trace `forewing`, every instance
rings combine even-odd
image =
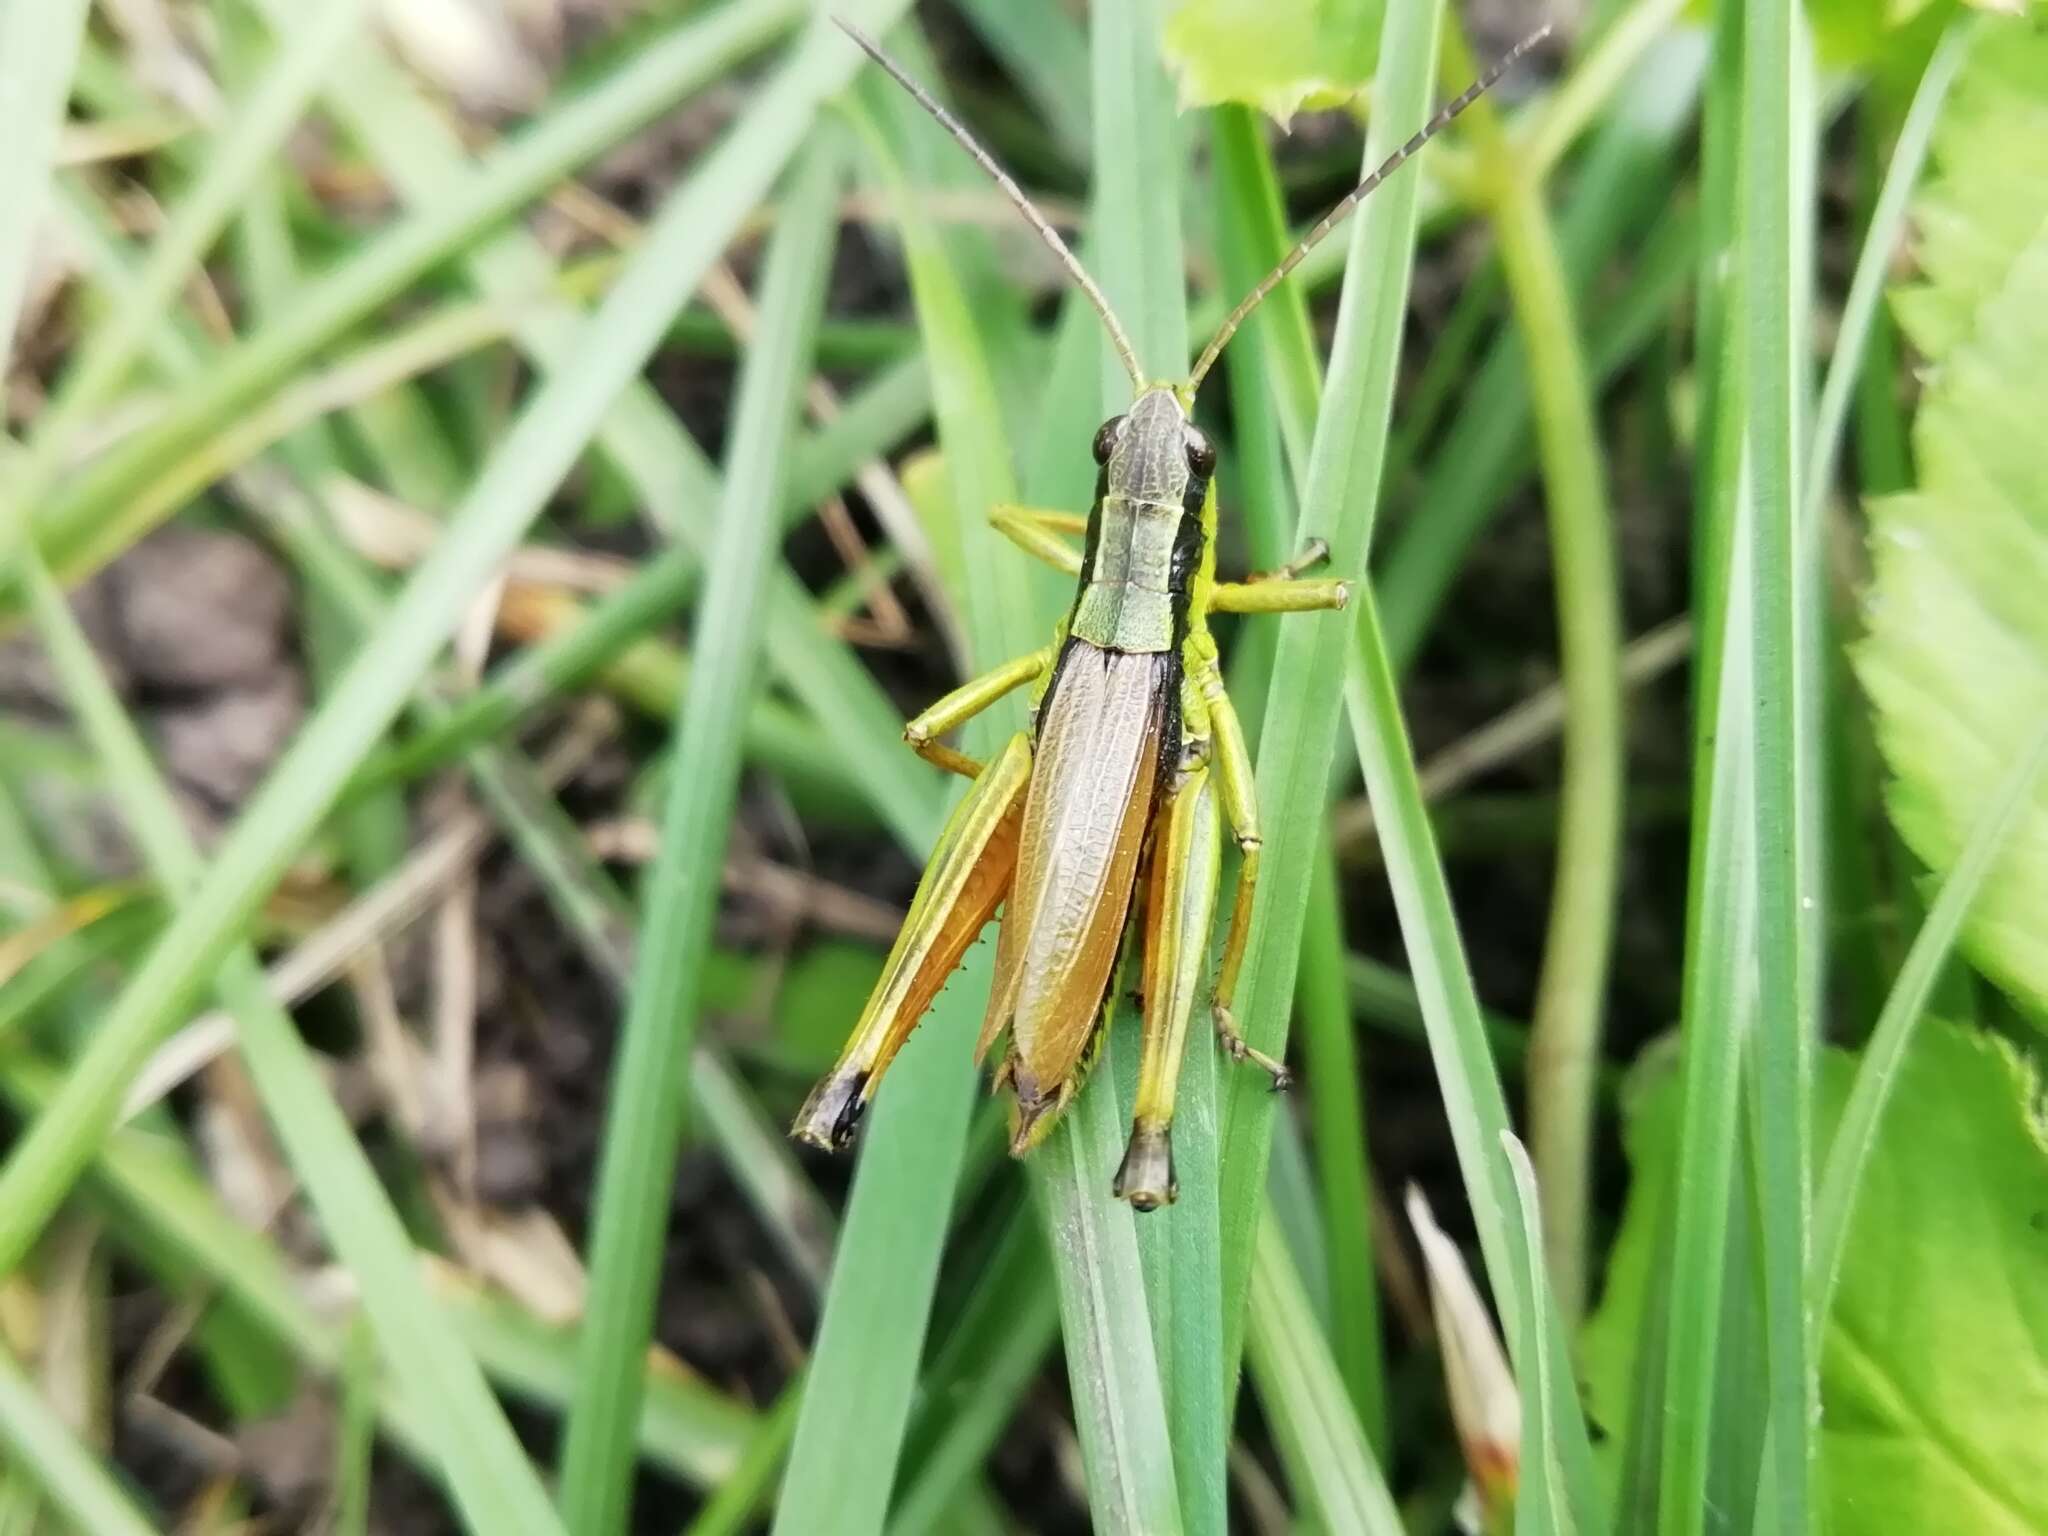
[[[1020,1102],[1029,1108],[1057,1090],[1074,1073],[1097,1022],[1098,1009],[1115,962],[1153,799],[1171,666],[1169,655],[1110,652],[1077,643],[1065,659],[1041,720],[1010,902],[1004,915],[984,1045],[1008,1024],[1012,1040],[1009,1057]]]
[[[983,771],[951,816],[935,848],[881,976],[835,1068],[813,1091],[794,1125],[794,1135],[819,1145],[843,1145],[893,1058],[1006,895],[1015,863],[1032,753],[1028,739],[1021,731]]]

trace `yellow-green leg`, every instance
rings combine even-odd
[[[923,758],[951,772],[973,779],[982,771],[981,762],[936,740],[969,720],[1012,691],[1036,680],[1051,662],[1053,651],[1048,647],[1023,655],[957,687],[905,725],[904,740]]]
[[[1063,511],[1031,508],[1010,504],[999,504],[990,514],[991,525],[1027,553],[1070,576],[1078,576],[1082,570],[1083,552],[1061,535],[1085,533],[1087,517]]]
[[[1131,1136],[1112,1191],[1143,1212],[1171,1203],[1177,1195],[1169,1137],[1189,1022],[1204,973],[1220,871],[1218,818],[1208,765],[1200,761],[1182,771],[1155,821],[1151,871],[1144,914],[1143,1023],[1140,1062]]]
[[[1234,1060],[1255,1062],[1271,1075],[1275,1089],[1287,1087],[1292,1077],[1284,1064],[1250,1047],[1236,1028],[1232,1005],[1248,942],[1261,850],[1254,774],[1246,740],[1215,663],[1205,665],[1197,682],[1209,710],[1217,774],[1223,807],[1242,854],[1223,957],[1218,971],[1212,1011],[1219,1042]]]
[[[1212,590],[1209,607],[1214,612],[1241,613],[1283,613],[1343,609],[1349,604],[1350,582],[1331,579],[1297,579],[1290,577],[1253,577],[1243,583],[1218,583]]]

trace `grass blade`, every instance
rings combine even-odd
[[[75,1436],[5,1346],[0,1346],[0,1444],[7,1446],[6,1466],[28,1473],[54,1508],[62,1512],[76,1530],[98,1536],[150,1536],[158,1529],[141,1513],[101,1463]]]
[[[680,711],[658,857],[646,880],[640,942],[613,1082],[594,1205],[585,1342],[563,1460],[561,1502],[570,1528],[595,1535],[624,1528],[634,1447],[627,1431],[638,1415],[642,1375],[638,1368],[651,1336],[672,1168],[680,1145],[684,1096],[680,1091],[701,1006],[696,990],[722,896],[721,876],[738,793],[743,719],[754,691],[787,442],[795,428],[833,244],[831,218],[839,177],[838,156],[821,141],[802,161],[787,195],[761,284],[762,327],[743,365],[711,567],[718,572],[693,625],[697,663],[686,710]]]
[[[867,1120],[776,1511],[776,1532],[880,1531],[888,1513],[969,1120],[972,1046],[987,981],[988,954],[977,948],[898,1057]],[[899,106],[892,85],[869,74],[846,107],[877,176],[894,196],[961,535],[970,551],[966,603],[974,659],[990,662],[1014,638],[1031,634],[1032,616],[995,579],[1002,560],[981,517],[989,501],[1013,498],[993,387],[957,273],[910,190],[897,135],[884,129]],[[1019,717],[1001,708],[968,727],[971,747],[985,756]]]
[[[1982,16],[1960,18],[1950,25],[1928,61],[1899,132],[1870,218],[1838,324],[1835,345],[1819,400],[1805,469],[1800,508],[1800,519],[1809,529],[1818,522],[1831,484],[1848,410],[1863,372],[1864,353],[1895,252],[1906,223],[1909,200],[1927,157],[1942,107],[1982,25]]]
[[[1092,242],[1105,294],[1128,328],[1141,364],[1166,378],[1190,355],[1179,190],[1186,178],[1183,136],[1157,41],[1163,25],[1156,0],[1129,0],[1092,10],[1094,168]],[[1170,1214],[1136,1222],[1182,1518],[1189,1533],[1223,1533],[1226,1523],[1224,1367],[1222,1354],[1216,1052],[1206,1044],[1200,1019],[1189,1024],[1196,1040],[1182,1062],[1172,1143],[1181,1192]],[[1127,408],[1131,383],[1106,347],[1101,349],[1104,419]],[[1078,1193],[1101,1202],[1106,1186],[1098,1185]]]
[[[307,360],[412,282],[587,160],[788,28],[804,9],[799,0],[737,0],[635,57],[601,87],[559,110],[507,144],[433,204],[393,226],[335,272],[313,281],[281,317],[227,353],[196,389],[180,395],[162,419],[126,438],[34,510],[36,535],[52,571],[65,580],[105,560],[145,530],[126,523],[128,500],[195,443],[231,424],[249,403],[277,387]],[[772,178],[779,157],[767,155],[752,179]],[[773,105],[806,111],[794,93]],[[728,150],[724,177],[743,158]]]
[[[1799,1536],[1809,1530],[1810,1476],[1816,1383],[1807,1347],[1805,1281],[1810,1231],[1810,1106],[1814,1024],[1806,986],[1819,961],[1808,951],[1814,875],[1803,838],[1807,748],[1801,733],[1803,675],[1800,606],[1810,589],[1798,512],[1801,409],[1793,269],[1800,252],[1793,169],[1801,151],[1795,127],[1795,70],[1801,67],[1799,8],[1788,0],[1765,0],[1746,8],[1743,36],[1741,160],[1737,243],[1744,299],[1728,330],[1739,346],[1745,382],[1745,454],[1752,499],[1750,522],[1752,773],[1759,1012],[1750,1062],[1770,1415],[1779,1427],[1762,1482],[1759,1529]]]
[[[48,196],[50,172],[88,8],[87,0],[51,0],[45,4],[10,5],[0,15],[0,129],[4,129],[9,150],[0,159],[0,383],[10,375],[15,329]],[[0,524],[0,553],[10,543],[6,524]]]
[[[1256,1241],[1247,1335],[1247,1360],[1293,1489],[1318,1530],[1373,1536],[1399,1536],[1405,1529],[1311,1309],[1302,1282],[1273,1219],[1262,1222]]]
[[[223,957],[219,980],[223,999],[236,1017],[242,1052],[271,1124],[318,1211],[329,1240],[356,1276],[385,1358],[430,1427],[442,1472],[466,1518],[478,1529],[547,1533],[561,1530],[546,1494],[469,1351],[445,1329],[419,1281],[418,1255],[290,1020],[272,999],[253,951],[239,945]],[[38,629],[76,715],[107,767],[111,784],[159,884],[172,900],[198,883],[205,867],[177,807],[55,585],[30,551],[25,573]]]
[[[1277,1057],[1285,1051],[1312,860],[1322,856],[1326,801],[1350,625],[1343,614],[1292,615],[1280,627],[1273,677],[1288,682],[1268,698],[1260,738],[1257,784],[1264,848],[1257,907],[1241,985],[1240,1027],[1252,1046]],[[1336,574],[1362,576],[1378,498],[1416,232],[1419,179],[1412,168],[1383,186],[1355,216],[1333,351],[1304,489],[1301,533],[1325,538]],[[1230,1363],[1235,1361],[1262,1210],[1273,1101],[1247,1074],[1232,1073],[1222,1083],[1223,1299]],[[1442,8],[1432,0],[1406,0],[1388,7],[1365,162],[1373,166],[1425,117]]]
[[[302,8],[292,31],[282,37],[259,82],[213,136],[201,175],[170,216],[134,286],[105,322],[88,330],[75,360],[61,378],[50,407],[38,417],[34,447],[40,463],[53,466],[69,435],[85,415],[101,408],[119,390],[159,322],[257,178],[263,175],[350,35],[359,28],[368,9],[367,0],[326,0],[325,4]]]
[[[1837,1281],[1860,1180],[1876,1139],[1883,1113],[1917,1023],[1926,1008],[1978,891],[2004,848],[2015,817],[2048,764],[2048,727],[2043,728],[2026,754],[2012,766],[1993,801],[1984,808],[1921,925],[1868,1040],[1827,1154],[1815,1204],[1810,1292],[1810,1346],[1817,1354]]]
[[[447,536],[409,581],[383,630],[367,645],[273,770],[218,850],[214,864],[108,1012],[55,1102],[18,1143],[0,1174],[0,1271],[15,1266],[110,1123],[130,1076],[195,995],[369,747],[390,723],[476,592],[568,473],[620,388],[639,371],[667,324],[798,143],[819,103],[851,76],[852,64],[831,35],[815,29],[666,205],[604,305],[582,329],[577,361],[541,384],[452,517]]]
[[[1542,1256],[1545,1227],[1539,1206],[1536,1174],[1527,1152],[1512,1134],[1503,1132],[1501,1142],[1511,1170],[1516,1201],[1509,1232],[1521,1282],[1517,1288],[1523,1311],[1516,1330],[1533,1343],[1518,1368],[1522,1426],[1515,1524],[1519,1536],[1567,1536],[1575,1530],[1558,1444],[1556,1377],[1560,1363],[1551,1346],[1545,1315],[1554,1311]]]

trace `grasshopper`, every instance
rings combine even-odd
[[[1149,380],[1104,294],[1021,188],[954,118],[871,39],[843,21],[841,27],[971,155],[1043,240],[1096,311],[1134,387],[1133,404],[1094,435],[1097,488],[1088,516],[1011,506],[994,508],[990,522],[1026,552],[1077,579],[1076,597],[1048,645],[959,686],[907,724],[904,738],[921,757],[973,781],[943,830],[879,980],[836,1064],[801,1107],[792,1134],[827,1150],[845,1147],[892,1060],[984,926],[1003,908],[991,991],[977,1046],[977,1062],[1008,1034],[993,1086],[1014,1091],[1010,1151],[1021,1156],[1039,1142],[1078,1093],[1113,1007],[1112,985],[1129,935],[1141,944],[1141,1058],[1131,1134],[1112,1192],[1146,1212],[1177,1196],[1170,1145],[1176,1086],[1209,949],[1221,868],[1221,823],[1226,820],[1241,855],[1226,936],[1209,1005],[1216,1038],[1229,1057],[1264,1068],[1278,1089],[1289,1081],[1286,1066],[1247,1045],[1231,1011],[1248,940],[1261,855],[1251,754],[1225,685],[1209,616],[1343,609],[1349,583],[1303,575],[1325,556],[1319,547],[1282,569],[1235,582],[1216,578],[1215,446],[1191,420],[1196,391],[1237,327],[1347,213],[1503,75],[1549,28],[1524,39],[1342,199],[1227,316],[1183,383]],[[940,739],[1003,697],[1032,687],[1031,723],[985,764]]]

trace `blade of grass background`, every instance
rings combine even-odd
[[[0,129],[4,129],[8,148],[0,158],[0,385],[11,373],[14,334],[48,198],[51,167],[88,8],[87,0],[50,0],[36,4],[10,5],[0,12]],[[0,522],[0,557],[11,548],[11,530]]]
[[[1531,1147],[1543,1190],[1544,1255],[1552,1293],[1570,1330],[1584,1311],[1595,1086],[1619,885],[1625,773],[1622,711],[1620,586],[1598,425],[1567,274],[1548,212],[1539,167],[1512,151],[1492,102],[1481,99],[1467,116],[1483,177],[1493,189],[1492,214],[1517,328],[1523,340],[1550,540],[1564,709],[1559,813],[1551,901],[1532,1017],[1526,1085]],[[1470,68],[1461,36],[1450,54]]]
[[[1262,1221],[1255,1243],[1246,1352],[1253,1379],[1292,1488],[1313,1529],[1369,1536],[1399,1536],[1405,1528],[1361,1429],[1295,1267],[1273,1218]]]
[[[1858,1187],[1914,1029],[1925,1010],[1975,898],[2005,845],[2017,814],[2048,763],[2048,726],[2042,728],[2025,754],[2012,765],[1996,794],[1981,812],[1922,923],[1867,1042],[1825,1159],[1814,1211],[1809,1321],[1810,1346],[1817,1358],[1854,1210]]]
[[[100,1147],[91,1184],[122,1245],[162,1274],[174,1294],[236,1309],[260,1331],[320,1375],[333,1375],[345,1364],[345,1330],[317,1315],[275,1248],[228,1213],[212,1188],[187,1160],[183,1146],[131,1127],[117,1131]],[[434,1267],[428,1273],[437,1308],[502,1387],[534,1404],[555,1409],[568,1401],[575,1375],[576,1330],[536,1319],[514,1304]],[[637,1435],[650,1461],[692,1486],[712,1486],[730,1471],[754,1422],[746,1410],[676,1368],[671,1356],[647,1361],[648,1399]],[[381,1426],[390,1440],[433,1470],[433,1440],[421,1415],[388,1379],[380,1395]],[[17,1107],[46,1103],[60,1079],[56,1069],[15,1051],[0,1057],[0,1089]]]
[[[1190,354],[1179,190],[1186,177],[1183,136],[1159,44],[1163,23],[1157,0],[1129,0],[1091,10],[1094,178],[1090,245],[1104,292],[1129,333],[1141,366],[1172,378]],[[1180,1192],[1168,1217],[1135,1222],[1184,1526],[1198,1536],[1221,1536],[1227,1522],[1225,1375],[1222,1355],[1216,1053],[1203,1038],[1203,1019],[1188,1024],[1196,1039],[1183,1060],[1175,1105],[1172,1154]],[[1103,419],[1129,408],[1132,384],[1106,344],[1100,350]],[[1102,1201],[1104,1189],[1083,1189],[1080,1197]]]
[[[1655,1484],[1658,1529],[1668,1536],[1696,1536],[1705,1529],[1709,1469],[1717,1436],[1715,1409],[1728,1255],[1730,1203],[1735,1187],[1740,1074],[1745,1043],[1754,1031],[1755,997],[1749,984],[1755,947],[1754,836],[1748,711],[1750,658],[1741,642],[1750,621],[1745,550],[1731,539],[1736,564],[1725,584],[1727,596],[1714,695],[1702,699],[1700,714],[1716,722],[1701,782],[1681,1005],[1682,1089],[1670,1259],[1659,1271],[1669,1277],[1661,1383],[1636,1416],[1658,1440]],[[1747,513],[1730,507],[1738,541]]]
[[[1800,500],[1800,519],[1809,529],[1820,519],[1832,484],[1848,410],[1861,377],[1864,352],[1906,220],[1909,200],[1925,162],[1942,106],[1975,38],[1983,30],[1981,12],[1954,21],[1942,36],[1924,70],[1900,129],[1872,211],[1837,327],[1835,345],[1817,407]]]
[[[1171,1531],[1181,1528],[1170,1450],[1135,1237],[1128,1210],[1106,1197],[1123,1130],[1112,1093],[1085,1093],[1026,1167],[1051,1232],[1076,1420],[1098,1530]],[[888,81],[868,84],[860,121],[879,170],[893,191],[933,377],[953,506],[952,548],[966,591],[973,657],[981,666],[1044,643],[1055,615],[1056,589],[1008,550],[986,523],[991,505],[1016,499],[1010,447],[990,371],[959,275],[906,189],[900,155],[879,125],[893,121],[957,169],[958,153]],[[1080,425],[1046,438],[1047,462],[1034,466],[1032,497],[1066,503],[1051,487],[1090,468],[1076,448],[1094,427],[1093,394],[1064,385],[1049,392],[1051,405],[1073,410]],[[1022,700],[1002,704],[969,727],[969,742],[984,755],[1023,720]],[[964,1076],[974,1026],[947,1019],[944,997],[939,1014],[920,1031],[920,1039],[950,1025],[965,1036],[949,1045]],[[979,1004],[986,984],[985,965],[971,964],[953,988]],[[789,1513],[797,1469],[794,1454],[779,1530],[810,1530]],[[877,1137],[870,1127],[856,1184],[873,1176]],[[878,1111],[911,1092],[898,1065]],[[922,1149],[904,1162],[899,1177],[934,1166]],[[821,1335],[816,1373],[822,1376],[829,1342],[829,1330]],[[821,1405],[816,1436],[837,1432]],[[829,1514],[837,1509],[806,1489],[811,1506]],[[1103,1060],[1096,1075],[1113,1082],[1111,1060]],[[857,1378],[841,1389],[866,1392]]]
[[[449,186],[434,204],[389,228],[331,273],[312,281],[282,317],[231,349],[198,387],[177,397],[163,418],[123,440],[35,509],[35,532],[53,572],[66,580],[117,552],[142,530],[122,527],[125,504],[173,458],[232,423],[249,402],[274,389],[314,354],[434,266],[527,203],[580,164],[758,49],[803,13],[802,0],[737,0],[635,57],[602,85],[557,109],[485,160],[460,186]],[[743,158],[733,152],[724,158],[738,166]]]
[[[1562,1309],[1549,1294],[1542,1246],[1548,1229],[1541,1214],[1536,1173],[1527,1152],[1512,1133],[1502,1132],[1501,1142],[1511,1170],[1516,1201],[1508,1229],[1520,1276],[1519,1299],[1523,1309],[1516,1330],[1533,1343],[1526,1357],[1517,1361],[1517,1386],[1520,1393],[1522,1429],[1515,1500],[1517,1536],[1569,1536],[1575,1529],[1558,1442],[1556,1375],[1570,1372],[1565,1359],[1552,1352],[1545,1315]]]
[[[582,946],[595,972],[623,993],[631,973],[631,912],[627,903],[518,753],[501,749],[471,754],[468,766],[488,808],[504,825],[515,850],[528,863],[570,935]],[[729,1068],[711,1048],[699,1048],[689,1082],[704,1123],[740,1186],[800,1273],[821,1269],[816,1246],[829,1232],[813,1193],[803,1184],[785,1140],[738,1093]],[[329,604],[345,645],[384,626],[386,605],[375,583],[352,557],[327,541],[307,497],[285,484],[266,482],[265,492],[244,496],[308,581],[310,598]],[[185,380],[203,368],[204,339],[175,327],[159,336],[161,364],[173,380]],[[101,281],[120,293],[132,278],[117,251],[90,226],[77,229]],[[318,483],[335,473],[334,461],[317,440],[289,445],[289,472]],[[429,726],[449,713],[437,688],[429,686],[414,701],[414,714]],[[669,689],[656,707],[666,718],[674,712],[679,673],[672,667],[663,675]]]
[[[296,25],[265,64],[254,87],[242,93],[230,117],[210,136],[212,148],[200,176],[172,208],[131,293],[109,316],[83,332],[73,359],[60,375],[50,405],[36,417],[33,463],[50,473],[85,415],[100,409],[118,391],[167,308],[296,125],[323,76],[334,67],[343,44],[361,24],[368,9],[367,0],[328,0],[323,4],[300,8]]]
[[[1743,34],[1741,172],[1737,244],[1744,298],[1727,334],[1738,343],[1745,379],[1744,438],[1753,500],[1750,519],[1752,756],[1759,1011],[1751,1060],[1749,1105],[1757,1165],[1760,1249],[1771,1416],[1780,1428],[1761,1482],[1760,1529],[1798,1536],[1807,1532],[1816,1383],[1807,1348],[1805,1280],[1810,1236],[1810,1097],[1814,1024],[1805,987],[1819,960],[1806,953],[1812,896],[1801,817],[1806,752],[1801,733],[1801,629],[1816,619],[1798,611],[1809,591],[1798,515],[1800,404],[1793,267],[1799,253],[1793,165],[1800,149],[1793,118],[1800,15],[1792,0],[1760,0],[1747,9]]]
[[[722,897],[722,873],[739,789],[741,723],[756,683],[787,441],[796,425],[832,249],[841,161],[823,137],[801,160],[782,204],[762,281],[759,330],[743,361],[710,568],[717,573],[692,626],[697,661],[686,709],[679,710],[659,852],[643,883],[638,954],[612,1078],[593,1209],[584,1346],[562,1461],[560,1503],[571,1529],[596,1536],[625,1527],[634,1457],[628,1428],[638,1417],[642,1376],[638,1367],[651,1339],[673,1168],[680,1143],[689,1053],[701,1007],[698,984]]]
[[[1643,1319],[1630,1420],[1625,1427],[1618,1515],[1625,1527],[1653,1521],[1666,1536],[1703,1530],[1709,1487],[1729,1440],[1720,1411],[1734,1382],[1721,1333],[1730,1305],[1734,1230],[1740,1074],[1745,1045],[1754,1028],[1754,821],[1748,700],[1750,688],[1747,496],[1742,425],[1747,384],[1737,351],[1718,342],[1742,304],[1743,273],[1733,251],[1739,215],[1742,8],[1730,6],[1716,15],[1702,125],[1702,235],[1695,312],[1701,409],[1695,450],[1693,531],[1695,647],[1686,937],[1681,984],[1681,1099],[1677,1177],[1668,1235],[1660,1234],[1660,1272],[1673,1278]]]
[[[419,1282],[418,1255],[287,1014],[270,997],[254,952],[239,945],[221,959],[221,997],[236,1017],[243,1058],[262,1097],[267,1118],[313,1201],[329,1240],[356,1278],[385,1359],[423,1415],[455,1501],[474,1530],[560,1532],[545,1490],[491,1393],[476,1361],[441,1321]],[[197,885],[205,867],[174,801],[63,598],[31,550],[22,563],[37,629],[75,715],[106,765],[115,797],[160,886],[172,897]]]
[[[1297,993],[1331,1313],[1331,1350],[1371,1445],[1384,1457],[1389,1446],[1372,1235],[1363,1091],[1344,965],[1343,934],[1333,855],[1317,856],[1305,916]],[[1250,317],[1226,360],[1238,461],[1236,467],[1251,569],[1274,569],[1293,555],[1298,535],[1288,463],[1304,473],[1322,384],[1304,296],[1298,284],[1284,284]],[[1291,243],[1272,160],[1257,116],[1248,108],[1227,105],[1211,113],[1214,174],[1219,194],[1214,237],[1225,290],[1244,293],[1277,263]],[[1240,713],[1257,722],[1264,713],[1280,623],[1241,625],[1233,652],[1229,685]]]
[[[0,1345],[0,1442],[8,1447],[7,1465],[28,1473],[54,1508],[63,1513],[75,1530],[97,1536],[151,1536],[157,1528],[143,1515],[93,1452],[81,1443],[4,1345]],[[9,40],[0,34],[0,47]]]
[[[1460,393],[1459,412],[1426,464],[1411,513],[1393,530],[1376,562],[1387,638],[1404,676],[1437,617],[1470,548],[1506,500],[1529,451],[1530,412],[1521,339],[1512,331],[1497,338]],[[1703,51],[1697,37],[1671,36],[1648,54],[1576,164],[1556,221],[1556,236],[1573,302],[1584,304],[1593,282],[1627,241],[1641,239],[1631,281],[1676,274],[1691,263],[1653,263],[1663,233],[1679,227],[1682,211],[1670,205],[1678,142],[1697,101]],[[1654,282],[1646,323],[1624,326],[1635,306],[1619,303],[1592,311],[1587,340],[1596,378],[1602,385],[1666,323],[1670,279]]]
[[[1274,1056],[1284,1055],[1313,859],[1320,855],[1345,653],[1350,647],[1348,618],[1336,613],[1290,616],[1283,620],[1261,733],[1256,792],[1263,820],[1261,880],[1240,992],[1240,1028],[1253,1046]],[[1363,574],[1392,402],[1415,238],[1418,179],[1413,166],[1376,193],[1355,216],[1336,333],[1302,498],[1302,534],[1327,540],[1333,573],[1355,577]],[[1273,1098],[1249,1073],[1232,1072],[1222,1079],[1221,1203],[1226,1364],[1234,1370],[1243,1339],[1243,1317],[1264,1201]],[[1403,0],[1388,6],[1365,160],[1368,170],[1425,118],[1440,19],[1436,0]]]
[[[450,521],[448,534],[408,582],[385,628],[364,648],[321,710],[304,727],[218,849],[212,868],[113,1005],[56,1100],[18,1142],[0,1173],[0,1271],[16,1265],[115,1113],[129,1077],[194,996],[373,741],[382,734],[476,592],[565,476],[618,391],[639,370],[675,310],[758,201],[805,131],[818,103],[851,76],[852,64],[824,33],[814,29],[666,205],[608,299],[584,327],[578,361],[539,386]],[[869,14],[891,14],[901,0],[877,0]]]
[[[774,1530],[879,1532],[888,1513],[968,1125],[974,1034],[988,974],[986,949],[977,949],[899,1055],[863,1129],[851,1190],[813,1348],[811,1367],[778,1497]],[[936,233],[916,209],[894,132],[895,86],[869,73],[843,106],[878,178],[892,194],[925,347],[958,519],[973,558],[963,561],[972,658],[983,665],[1035,643],[1031,617],[997,581],[994,538],[981,522],[987,499],[1008,499],[1008,460],[988,371],[957,276]],[[1021,719],[1013,708],[999,707],[967,728],[970,749],[986,757]]]
[[[848,647],[818,625],[807,592],[793,574],[778,567],[767,590],[769,653],[779,680],[808,707],[891,830],[910,844],[929,838],[939,825],[938,774],[901,750],[894,713],[877,685]],[[651,386],[636,380],[614,404],[598,432],[596,446],[634,489],[656,526],[684,538],[700,566],[711,536],[709,509],[718,503],[717,477]],[[411,204],[429,209],[465,179],[462,146],[405,78],[367,49],[359,50],[344,73],[347,89],[329,92],[328,106],[366,145]],[[554,275],[553,263],[533,236],[515,228],[470,254],[465,265],[479,290],[503,296],[544,289]],[[542,307],[525,317],[516,330],[522,350],[541,368],[553,372],[575,356],[576,326],[573,311]],[[277,0],[264,0],[279,25],[289,13]]]

